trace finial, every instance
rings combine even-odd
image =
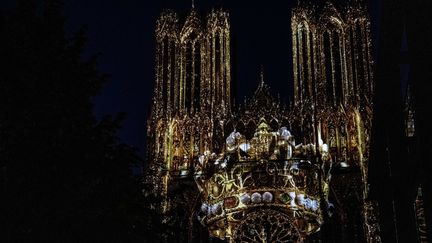
[[[264,69],[262,64],[261,66],[260,75],[260,79],[261,83],[260,81],[260,86],[263,86],[264,84]]]
[[[192,0],[192,9],[195,9],[195,2],[196,1]]]

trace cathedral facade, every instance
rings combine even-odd
[[[164,11],[156,22],[156,47],[155,84],[152,108],[148,124],[148,152],[149,166],[146,182],[154,194],[162,198],[160,203],[151,205],[164,215],[164,223],[177,225],[177,230],[167,240],[208,242],[208,238],[239,242],[319,242],[323,240],[339,242],[380,242],[374,201],[368,199],[368,163],[374,86],[370,22],[366,7],[361,1],[304,3],[300,1],[292,11],[291,25],[293,56],[293,103],[287,106],[273,96],[262,71],[259,84],[254,94],[239,107],[234,108],[231,75],[229,13],[215,9],[202,18],[193,7],[183,22],[173,11]]]

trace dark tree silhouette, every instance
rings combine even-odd
[[[93,116],[91,97],[97,94],[108,78],[97,70],[97,55],[85,61],[82,56],[86,41],[85,31],[81,30],[71,38],[66,38],[64,27],[65,19],[62,14],[62,2],[53,0],[44,1],[43,12],[36,11],[36,4],[29,0],[17,1],[17,8],[9,13],[0,13],[0,160],[1,206],[2,238],[7,242],[35,241],[40,242],[102,242],[145,241],[148,232],[153,232],[150,215],[152,212],[144,210],[145,199],[141,197],[140,181],[132,176],[131,165],[142,162],[133,148],[119,142],[116,133],[119,129],[123,115],[108,116],[98,123]]]

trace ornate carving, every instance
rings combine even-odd
[[[331,161],[328,155],[328,147],[325,143],[321,146],[323,166],[311,163],[308,158],[314,157],[315,152],[315,145],[311,144],[304,145],[300,144],[296,145],[290,132],[284,127],[275,132],[271,131],[266,121],[262,118],[253,137],[248,139],[238,132],[232,132],[226,139],[225,150],[219,155],[209,153],[201,155],[199,159],[200,163],[195,174],[196,182],[202,194],[202,204],[199,216],[201,223],[208,227],[212,235],[222,238],[233,238],[233,231],[238,231],[238,222],[248,215],[247,210],[260,210],[267,207],[273,208],[292,216],[292,223],[296,224],[298,235],[303,238],[319,230],[322,220],[320,207],[321,203],[327,204],[328,188],[330,177]],[[319,174],[326,175],[319,178]]]
[[[297,230],[296,221],[291,217],[283,213],[273,210],[259,210],[261,211],[250,212],[247,216],[240,224],[234,234],[232,242],[249,242],[253,243],[272,242],[302,242],[302,238],[298,229]]]
[[[371,52],[370,21],[365,7],[357,1],[346,2],[345,7],[325,1],[314,6],[308,3],[301,3],[293,9],[291,24],[293,43],[294,100],[290,107],[285,106],[280,100],[273,97],[262,72],[260,82],[254,95],[243,103],[238,110],[232,110],[230,43],[230,26],[228,13],[221,10],[214,10],[207,15],[205,21],[193,8],[181,27],[178,16],[172,11],[163,12],[156,24],[156,72],[152,112],[148,125],[149,158],[153,174],[145,180],[155,183],[155,193],[165,196],[175,180],[196,178],[198,188],[205,195],[199,216],[202,223],[208,226],[211,233],[221,238],[241,239],[236,236],[252,237],[248,233],[236,230],[249,224],[258,230],[260,226],[249,223],[248,219],[260,214],[260,210],[277,210],[288,215],[289,223],[279,223],[295,237],[297,231],[300,238],[289,238],[294,241],[299,241],[318,230],[322,222],[321,204],[326,203],[333,171],[354,173],[352,177],[360,178],[360,182],[355,185],[359,192],[356,208],[365,209],[358,215],[364,215],[362,228],[371,229],[367,238],[371,242],[378,237],[379,228],[374,224],[375,212],[367,201],[367,170],[372,114],[371,98],[374,89]],[[273,229],[270,223],[263,235],[257,234],[251,240],[274,239],[266,234]],[[348,183],[340,182],[334,187],[341,187],[337,191],[346,191]],[[170,207],[167,199],[163,211]]]

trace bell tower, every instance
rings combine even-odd
[[[170,181],[174,181],[177,176],[190,177],[198,160],[198,154],[213,150],[214,131],[220,126],[220,119],[226,119],[231,113],[231,99],[230,26],[228,13],[222,10],[213,10],[203,18],[196,9],[192,0],[192,6],[183,23],[176,13],[170,10],[164,11],[156,22],[156,32],[155,81],[152,110],[148,124],[148,157],[150,166],[155,170],[164,171],[165,175],[160,176],[161,182],[154,183],[162,186],[161,194],[165,194],[169,189]]]
[[[216,112],[224,114],[229,114],[231,110],[231,68],[230,45],[230,26],[228,13],[222,10],[213,10],[207,17],[207,22],[205,43],[206,55],[204,61],[204,73],[205,79],[202,83],[202,93],[201,100],[202,106],[205,110],[210,111],[210,115],[214,116]]]
[[[156,40],[155,75],[155,82],[152,111],[154,119],[158,119],[162,117],[170,117],[176,108],[175,103],[175,85],[178,78],[178,66],[177,62],[178,50],[178,15],[170,10],[163,12],[157,21],[156,26]]]
[[[335,168],[342,170],[348,168],[359,171],[350,175],[351,184],[346,181],[343,175],[333,174],[331,187],[335,190],[334,196],[341,205],[356,205],[357,210],[347,210],[337,206],[334,224],[350,225],[342,230],[345,234],[337,236],[344,241],[363,241],[372,242],[379,227],[371,223],[374,216],[374,202],[368,201],[368,175],[369,151],[372,121],[372,97],[374,92],[372,51],[370,29],[370,19],[364,1],[360,0],[343,1],[337,0],[327,0],[325,1],[313,1],[315,5],[310,4],[311,1],[299,1],[298,6],[293,9],[291,23],[293,50],[294,92],[294,109],[303,116],[300,121],[300,126],[304,128],[313,120],[314,124],[310,130],[317,134],[315,144],[323,143],[328,144],[330,155]],[[351,194],[344,193],[348,191],[354,192]],[[364,221],[354,221],[360,218]]]

